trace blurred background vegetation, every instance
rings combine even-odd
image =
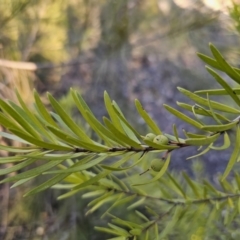
[[[146,130],[141,120],[136,117],[133,101],[136,98],[140,99],[146,109],[166,132],[171,132],[172,123],[176,122],[179,129],[186,126],[162,110],[162,103],[175,104],[175,100],[182,101],[183,97],[177,93],[176,86],[180,86],[193,90],[212,87],[211,77],[207,75],[203,65],[196,56],[196,52],[208,53],[208,42],[213,42],[233,65],[239,66],[240,5],[227,0],[105,0],[1,0],[0,11],[0,97],[15,100],[14,88],[18,89],[26,103],[32,108],[33,103],[32,92],[34,87],[41,93],[46,105],[45,92],[49,91],[59,98],[64,108],[80,122],[81,121],[68,93],[70,87],[78,88],[95,114],[100,117],[106,113],[103,107],[103,91],[107,90],[111,97],[117,101],[130,121],[143,132]],[[61,193],[56,190],[49,190],[34,197],[23,200],[22,196],[29,185],[9,191],[9,184],[0,185],[0,239],[8,240],[17,239],[72,239],[91,240],[106,239],[105,234],[93,231],[93,226],[103,224],[105,220],[99,220],[100,211],[85,217],[87,201],[80,194],[58,202],[55,198]],[[209,153],[205,158],[206,168],[211,176],[224,169],[229,156],[227,151],[219,156]],[[176,161],[172,161],[172,168],[177,170],[190,168],[190,163],[183,162],[189,154],[187,149],[176,156]],[[5,144],[17,144],[8,142],[1,141]],[[125,214],[119,210],[118,215]],[[129,211],[129,218],[133,217]]]

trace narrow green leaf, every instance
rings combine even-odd
[[[233,99],[238,106],[240,106],[240,100],[236,94],[227,82],[216,73],[215,71],[208,67],[206,67],[207,70],[216,80],[227,92],[229,96]],[[239,82],[240,80],[240,74],[239,76]]]
[[[106,192],[102,195],[94,199],[87,204],[88,207],[94,206],[95,204],[108,197],[113,195],[113,191],[112,190],[110,191],[104,191]]]
[[[48,94],[48,97],[51,103],[51,104],[55,110],[62,119],[66,124],[72,131],[77,137],[86,142],[87,142],[91,143],[92,141],[91,140],[81,128],[74,122],[72,118],[68,116],[68,115],[60,105],[51,94]]]
[[[3,126],[8,129],[9,128],[11,128],[16,129],[20,131],[24,131],[25,130],[21,127],[15,122],[10,118],[5,116],[1,111],[0,114],[0,124]]]
[[[39,140],[41,140],[41,137],[39,135],[31,125],[24,119],[24,115],[21,115],[14,109],[8,104],[1,99],[0,100],[0,106],[2,110],[8,114],[12,118],[19,123],[19,124],[27,133],[31,135],[35,138]]]
[[[119,141],[117,137],[112,133],[104,126],[90,113],[86,111],[85,113],[86,119],[86,120],[93,130],[98,134],[100,138],[104,140],[106,143],[110,141],[109,140],[113,141],[113,142],[122,144],[122,141]]]
[[[45,190],[51,187],[57,183],[58,183],[62,180],[66,178],[69,174],[70,173],[66,173],[64,174],[60,174],[56,176],[55,176],[52,178],[41,184],[35,188],[31,189],[31,190],[24,194],[24,198],[25,197],[36,194],[37,193]]]
[[[179,139],[180,144],[181,143],[185,143],[185,140],[183,138],[179,138],[178,136],[178,139],[174,136],[169,134],[164,133],[164,134],[168,139],[173,141],[178,142]]]
[[[95,226],[94,228],[95,230],[107,233],[115,235],[122,235],[120,234],[119,233],[118,231],[107,228],[101,227],[97,227]]]
[[[225,72],[223,68],[216,60],[205,55],[200,53],[197,53],[198,57],[203,61],[214,68],[219,70]],[[234,70],[235,71],[240,74],[240,69],[238,68],[232,67]]]
[[[176,124],[173,124],[173,131],[174,135],[176,138],[178,142],[180,142],[178,133],[177,129]]]
[[[175,211],[172,217],[171,221],[169,221],[167,225],[164,229],[159,235],[159,239],[164,239],[168,234],[168,233],[172,231],[172,230],[179,220],[181,216],[183,210],[186,210],[184,209],[180,206],[176,206],[175,209]]]
[[[201,198],[199,191],[196,185],[185,172],[183,172],[183,176],[186,181],[192,190],[196,197]]]
[[[118,168],[105,165],[101,165],[102,168],[113,171],[125,171],[130,169],[137,165],[142,161],[144,161],[144,158],[145,160],[147,154],[142,155],[144,156],[139,157],[139,159],[131,165],[128,167],[122,168]]]
[[[36,106],[38,111],[41,115],[49,124],[54,126],[57,127],[57,125],[53,119],[52,118],[48,111],[47,111],[38,94],[35,89],[34,91],[34,95]]]
[[[83,194],[82,197],[83,199],[88,198],[96,197],[105,193],[105,190],[101,189],[93,191]]]
[[[137,201],[133,203],[126,208],[129,210],[131,210],[139,206],[140,206],[145,202],[146,198],[144,197],[141,198]]]
[[[211,111],[212,116],[218,124],[222,125],[222,123],[217,116],[214,111],[212,107],[210,99],[208,93],[207,96],[210,112]]]
[[[19,186],[22,185],[27,182],[36,177],[29,177],[31,178],[22,179],[16,182],[12,185],[11,185],[10,189],[11,187],[11,189]]]
[[[26,105],[21,97],[21,96],[17,90],[15,91],[19,102],[21,106],[25,112],[29,117],[32,121],[32,122],[34,125],[38,130],[38,132],[41,132],[46,137],[50,139],[51,139],[51,141],[55,142],[54,138],[48,133],[36,116],[30,111],[28,106]]]
[[[232,68],[230,64],[228,64],[226,60],[223,57],[216,47],[212,44],[210,43],[209,45],[212,53],[218,63],[221,67],[222,71],[223,71],[229,76],[236,82],[239,84],[240,84],[240,74]]]
[[[202,125],[204,125],[204,123],[201,119],[201,117],[200,119],[198,115],[195,110],[197,108],[199,108],[195,105],[193,105],[192,108],[192,112],[194,115],[197,121]]]
[[[227,132],[224,132],[224,141],[223,145],[219,147],[213,146],[211,146],[211,149],[218,150],[223,150],[229,148],[231,143],[230,144],[230,140]]]
[[[115,112],[118,116],[121,121],[121,123],[125,131],[129,136],[130,137],[134,140],[134,137],[135,136],[138,136],[136,137],[135,137],[136,139],[141,137],[141,135],[134,129],[136,128],[133,128],[123,115],[119,108],[116,104],[117,103],[113,102],[113,108]],[[131,134],[128,133],[131,132]],[[127,128],[127,132],[126,130]],[[133,136],[132,138],[131,136],[132,136]]]
[[[105,197],[105,198],[100,201],[97,202],[92,208],[87,211],[85,215],[87,216],[88,215],[92,213],[98,209],[103,205],[109,202],[116,201],[116,200],[119,196],[119,194],[113,194],[113,195]]]
[[[65,160],[61,160],[59,161],[51,161],[47,163],[30,170],[24,172],[14,176],[10,177],[7,178],[1,181],[0,182],[0,183],[11,182],[15,181],[32,177],[37,176],[38,176],[49,169],[52,168],[57,165],[64,161]]]
[[[162,133],[162,132],[157,125],[149,115],[144,109],[139,101],[136,98],[135,103],[135,105],[139,114],[144,120],[147,124],[153,131],[156,135],[157,134],[161,135]]]
[[[140,144],[139,143],[132,140],[132,139],[125,135],[116,128],[108,119],[104,117],[104,122],[107,127],[112,133],[114,135],[122,142],[125,143],[124,145],[128,145],[132,147],[139,148],[141,149],[142,148]]]
[[[9,146],[1,145],[0,143],[0,150],[3,150],[9,152],[20,153],[24,153],[31,152],[41,149],[38,147],[17,147]],[[26,142],[24,141],[24,143],[28,143]],[[19,141],[18,139],[17,141]]]
[[[113,214],[107,214],[113,217],[115,218],[112,220],[113,223],[123,226],[130,228],[130,229],[137,228],[141,229],[142,228],[141,225],[139,225],[133,222],[123,220],[112,215]]]
[[[121,235],[126,237],[130,236],[129,232],[124,229],[117,226],[113,224],[109,223],[108,222],[108,226],[111,227],[111,228],[117,230],[120,234],[121,232]]]
[[[111,171],[110,170],[106,170],[102,172],[88,180],[74,187],[73,190],[78,190],[84,188],[97,182],[101,179],[105,177],[111,173]],[[130,159],[130,157],[134,154],[132,153],[126,153],[124,157],[119,161],[113,164],[112,167],[118,167],[120,166]]]
[[[177,110],[168,105],[165,104],[163,105],[166,109],[167,110],[178,118],[179,118],[184,121],[192,125],[197,128],[201,128],[202,126],[202,124],[201,124],[189,117]]]
[[[100,217],[102,218],[109,212],[114,208],[123,204],[125,204],[132,201],[136,198],[136,195],[131,195],[124,198],[121,198],[117,200],[112,204],[110,208],[106,209],[108,210]]]
[[[120,122],[118,116],[114,110],[113,107],[112,102],[107,92],[105,90],[104,93],[104,100],[106,108],[113,124],[115,128],[123,134],[124,134],[124,131]]]
[[[214,132],[221,132],[232,129],[233,128],[237,125],[239,121],[235,121],[227,124],[217,125],[208,125],[201,127],[202,130]]]
[[[212,117],[212,113],[211,111],[204,108],[203,107],[196,104],[195,105],[195,113],[199,115],[210,117]],[[192,105],[186,104],[187,103],[177,102],[178,106],[179,106],[191,112],[192,112]],[[222,120],[229,122],[231,122],[231,120],[230,120],[224,116],[218,113],[214,112],[217,117]]]
[[[205,154],[210,150],[213,143],[210,144],[210,145],[201,152],[200,153],[193,156],[187,158],[187,160],[198,157]]]
[[[75,91],[71,89],[71,92],[74,100],[78,109],[81,113],[84,118],[93,130],[97,133],[99,137],[105,141],[108,145],[114,145],[114,141],[115,143],[117,140],[102,124],[98,121],[94,115],[80,95]]]
[[[192,100],[196,103],[199,103],[197,104],[208,106],[208,100],[204,98],[200,97],[197,95],[185,89],[178,87],[178,90],[186,96]],[[232,108],[227,105],[222,104],[214,101],[211,101],[211,104],[213,108],[220,111],[229,113],[238,114],[240,113],[240,110],[238,110],[234,108]]]
[[[89,159],[91,161],[84,163],[82,163],[81,160],[70,167],[70,168],[62,170],[56,170],[45,172],[48,174],[54,174],[69,173],[73,173],[85,170],[90,168],[100,163],[106,159],[107,157],[107,155],[103,155],[105,156],[101,156],[93,160]],[[92,155],[91,158],[93,157]]]
[[[145,221],[148,222],[149,220],[144,214],[136,210],[135,209],[135,213],[141,218]]]
[[[167,173],[168,176],[171,181],[171,182],[176,189],[178,194],[179,194],[186,199],[186,197],[187,199],[186,194],[183,189],[180,185],[170,173]]]
[[[185,140],[185,143],[189,145],[199,146],[206,145],[210,144],[217,140],[220,135],[220,133],[216,133],[218,134],[215,134],[211,136],[207,136],[204,138],[190,138]]]
[[[228,92],[224,89],[208,89],[204,90],[200,90],[193,92],[196,94],[204,94],[208,93],[210,95],[228,95]],[[237,95],[240,95],[240,88],[232,88],[233,92]]]
[[[48,129],[52,132],[58,137],[64,141],[65,143],[80,147],[81,147],[88,150],[95,152],[104,152],[108,150],[109,148],[103,145],[96,142],[92,141],[92,143],[82,141],[71,136],[66,133],[65,133],[59,129],[56,128],[52,126],[47,126]]]
[[[218,69],[219,70],[223,71],[222,67],[220,65],[216,60],[205,55],[200,53],[197,53],[198,57],[207,64],[213,67],[214,68]]]
[[[74,149],[70,147],[58,145],[38,140],[31,136],[17,130],[13,129],[9,129],[11,132],[15,134],[19,137],[23,139],[29,143],[30,143],[43,148],[52,150],[69,151],[73,151]]]
[[[239,124],[237,127],[236,138],[236,140],[232,154],[225,170],[221,179],[221,181],[224,181],[226,177],[227,177],[234,165],[237,160],[239,154],[240,140],[240,133]]]
[[[18,164],[13,166],[13,167],[6,168],[4,169],[0,169],[0,175],[4,175],[10,173],[15,172],[25,167],[30,165],[36,161],[36,159],[30,159],[26,160]]]
[[[183,131],[186,137],[189,138],[206,138],[206,135],[192,133],[190,132],[186,132],[183,128]]]

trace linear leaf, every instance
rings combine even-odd
[[[49,124],[54,126],[57,127],[57,125],[53,119],[52,118],[48,111],[47,111],[38,94],[36,90],[34,90],[34,95],[36,106],[38,111],[41,115]]]
[[[195,113],[201,115],[205,116],[212,117],[212,113],[211,111],[206,109],[201,106],[195,104],[196,108],[195,106]],[[191,112],[192,112],[192,105],[190,105],[185,103],[179,102],[177,100],[177,105]],[[222,115],[218,113],[214,112],[217,117],[222,120],[229,122],[232,122],[229,119]]]
[[[103,171],[97,175],[86,181],[74,187],[73,190],[78,190],[84,188],[97,182],[101,179],[105,177],[111,173],[111,171],[110,170],[107,170]],[[122,165],[124,163],[129,160],[133,153],[127,153],[129,154],[125,154],[125,156],[119,161],[113,164],[112,167],[118,167]]]
[[[129,122],[128,122],[120,111],[116,104],[116,103],[114,104],[113,102],[113,106],[114,110],[118,116],[121,121],[121,125],[122,124],[125,131],[127,133],[127,135],[130,130],[132,132],[131,135],[136,136],[138,136],[134,138],[140,137],[138,138],[140,138],[141,135],[135,130],[136,129],[132,127]],[[128,130],[127,132],[126,131],[126,127]],[[133,137],[132,139],[134,139]]]
[[[37,176],[38,176],[49,169],[53,167],[58,165],[59,164],[65,160],[61,160],[57,161],[51,161],[47,163],[30,170],[24,172],[14,176],[3,179],[5,180],[0,181],[0,183],[10,182],[15,181],[32,177]]]
[[[212,53],[216,60],[219,64],[224,72],[229,76],[236,82],[239,84],[240,84],[240,74],[232,68],[230,64],[227,63],[227,62],[218,50],[214,45],[210,43],[209,45]]]
[[[73,137],[70,135],[52,126],[47,126],[48,129],[65,142],[69,144],[71,144],[77,146],[82,147],[85,149],[96,152],[103,152],[109,149],[105,146],[96,142],[92,141],[92,143],[82,141]]]
[[[16,135],[29,143],[33,144],[37,146],[52,150],[69,151],[73,151],[74,149],[70,147],[58,145],[38,140],[31,136],[17,130],[13,129],[9,129],[12,133],[16,134]]]
[[[217,123],[221,125],[222,123],[217,116],[214,111],[212,107],[210,99],[208,93],[207,96],[210,112],[211,111],[212,116],[215,120]]]
[[[23,153],[32,152],[39,149],[38,147],[17,147],[9,146],[1,145],[0,143],[0,150],[3,150],[8,152]]]
[[[94,166],[100,163],[106,159],[107,157],[107,155],[103,156],[101,156],[95,159],[85,163],[82,163],[81,160],[75,164],[70,167],[70,168],[62,170],[56,170],[45,172],[48,174],[54,174],[69,173],[73,173],[85,170]],[[91,157],[92,159],[92,156]]]
[[[128,167],[122,168],[118,168],[105,165],[101,165],[102,168],[113,171],[125,171],[130,169],[137,165],[142,161],[145,159],[146,155],[145,153],[144,155],[140,157],[137,161]]]
[[[178,182],[179,181],[176,181],[174,177],[171,177],[173,176],[169,173],[167,173],[168,176],[171,181],[171,182],[173,185],[174,187],[175,185],[176,191],[176,192],[182,196],[182,197],[186,198],[186,194],[181,186]]]
[[[204,90],[200,90],[193,92],[196,94],[204,94],[208,93],[210,95],[228,95],[228,92],[224,89],[208,89]],[[232,89],[236,95],[240,95],[240,88],[232,88]]]
[[[216,60],[205,55],[200,53],[197,53],[198,57],[203,61],[214,68],[224,72],[224,69],[223,68]],[[238,68],[232,67],[236,72],[240,74],[240,69]]]
[[[216,132],[220,132],[232,129],[234,127],[237,125],[239,121],[235,121],[227,124],[217,125],[207,125],[202,127],[201,129],[207,131]]]
[[[187,160],[198,157],[206,153],[210,150],[213,143],[210,144],[210,145],[201,152],[200,153],[193,156],[187,158]]]
[[[88,123],[91,127],[99,136],[101,138],[106,142],[109,142],[109,140],[113,141],[117,143],[122,143],[122,141],[119,141],[117,137],[112,133],[103,125],[90,113],[86,111],[85,113],[86,115],[86,119]]]
[[[207,136],[204,138],[190,138],[185,140],[185,143],[189,145],[199,146],[206,145],[210,144],[217,140],[220,135],[220,133],[216,133],[218,134],[215,134],[211,136]]]
[[[31,189],[31,190],[24,194],[24,197],[28,196],[33,195],[41,191],[43,191],[51,187],[57,183],[58,183],[62,180],[66,178],[69,174],[70,173],[66,173],[64,174],[60,174],[56,176],[55,176],[52,178],[41,184],[35,188]]]
[[[106,108],[113,124],[115,128],[119,130],[122,133],[124,133],[124,131],[120,122],[118,116],[114,110],[113,107],[112,102],[107,92],[105,90],[104,92],[104,100]]]
[[[153,131],[156,135],[157,134],[161,135],[162,133],[162,132],[157,125],[149,115],[144,109],[140,102],[136,99],[135,101],[135,105],[139,114],[144,120],[147,124]]]
[[[186,181],[192,190],[195,195],[199,198],[201,197],[198,189],[196,185],[185,172],[183,172],[183,176]]]
[[[51,104],[55,110],[62,119],[66,124],[72,131],[77,136],[81,139],[85,141],[86,142],[90,142],[91,144],[91,140],[86,134],[68,115],[60,105],[51,94],[48,94],[48,97],[51,103]]]
[[[1,112],[0,113],[0,124],[6,128],[9,129],[7,128],[12,128],[16,129],[20,131],[24,131],[25,130],[21,127],[15,122],[11,119],[7,117]]]
[[[185,89],[178,87],[178,90],[186,96],[195,102],[201,105],[201,104],[207,106],[208,106],[208,100],[204,98],[200,97],[197,95]],[[211,101],[211,104],[213,108],[220,111],[229,113],[238,114],[240,113],[240,110],[238,110],[234,108],[230,107],[227,105],[222,104],[214,101]]]
[[[218,150],[223,150],[228,148],[229,146],[230,148],[230,143],[231,145],[229,137],[227,132],[224,132],[224,141],[223,145],[219,147],[213,146],[211,146],[211,149]]]
[[[173,124],[173,131],[174,135],[176,138],[178,142],[180,142],[178,133],[177,129],[176,124]]]
[[[29,134],[36,138],[36,139],[41,140],[41,137],[39,135],[29,123],[29,122],[26,121],[22,115],[21,115],[14,109],[8,104],[1,99],[0,100],[0,105],[1,109],[9,115],[16,121],[17,121],[22,128]]]
[[[41,132],[45,136],[50,139],[54,142],[55,141],[53,137],[49,134],[38,119],[32,112],[33,111],[30,111],[28,106],[26,105],[21,97],[21,96],[17,90],[15,91],[19,102],[21,106],[25,112],[29,117],[32,121],[34,125],[38,130],[38,132]]]
[[[25,160],[25,161],[13,166],[13,167],[6,168],[4,169],[0,169],[0,175],[4,175],[9,173],[17,171],[25,167],[30,165],[36,161],[36,159],[27,159],[29,160]]]
[[[168,105],[165,104],[163,105],[166,109],[167,110],[178,118],[179,118],[184,121],[192,125],[197,128],[201,128],[202,126],[203,125],[199,123],[186,115],[175,109]]]
[[[106,212],[103,214],[101,218],[102,218],[109,212],[114,208],[117,206],[119,206],[123,204],[125,204],[132,201],[132,200],[136,198],[136,195],[131,195],[124,198],[121,198],[117,200],[112,204],[110,208],[108,208]]]
[[[179,138],[178,136],[178,140],[175,136],[165,133],[163,134],[170,140],[177,142],[179,141],[181,143],[185,143],[185,140],[183,138]]]
[[[236,138],[236,140],[232,154],[225,170],[221,179],[221,181],[224,181],[226,177],[227,177],[234,165],[237,160],[239,154],[240,140],[240,133],[239,124],[237,127]]]
[[[110,131],[121,141],[126,144],[133,147],[140,148],[141,148],[141,145],[138,143],[132,140],[132,139],[125,135],[116,128],[108,119],[104,117],[103,119],[105,124]]]
[[[186,137],[189,138],[206,138],[206,135],[192,133],[190,132],[186,132],[183,128],[183,131]]]
[[[238,106],[240,106],[240,100],[237,95],[236,95],[234,91],[226,81],[218,75],[215,71],[208,67],[206,67],[207,70],[216,80],[227,92],[229,96],[233,99]],[[239,81],[240,79],[240,74],[239,76]]]

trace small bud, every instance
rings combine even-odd
[[[145,137],[144,139],[149,141],[153,141],[156,136],[156,135],[152,133],[148,133]]]
[[[169,139],[165,136],[163,135],[159,135],[155,137],[153,141],[154,143],[163,145],[167,145],[169,143]]]
[[[156,172],[159,172],[162,168],[164,164],[164,161],[161,159],[154,159],[153,161],[152,159],[151,165],[151,169]]]

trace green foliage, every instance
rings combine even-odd
[[[51,187],[68,190],[59,199],[67,198],[81,191],[83,198],[90,198],[87,214],[92,213],[99,209],[105,209],[102,216],[113,219],[106,226],[95,229],[117,236],[110,239],[162,239],[175,235],[180,228],[185,235],[183,239],[195,237],[199,238],[204,235],[211,236],[211,232],[208,227],[209,222],[216,227],[216,219],[225,225],[238,224],[236,217],[240,211],[240,176],[236,173],[232,178],[227,178],[235,164],[239,159],[240,134],[239,125],[239,115],[240,109],[231,107],[225,104],[210,100],[210,95],[227,95],[239,106],[239,88],[233,88],[212,67],[225,73],[237,84],[240,84],[240,70],[233,67],[226,61],[216,47],[210,44],[210,49],[214,58],[199,54],[200,58],[210,66],[207,70],[221,86],[223,89],[203,90],[194,93],[182,88],[177,88],[180,92],[192,100],[195,104],[178,103],[179,107],[192,113],[191,117],[172,107],[164,104],[166,110],[175,116],[198,129],[201,133],[184,132],[186,138],[179,138],[177,126],[173,124],[173,134],[163,133],[138,100],[135,101],[137,111],[152,132],[140,134],[127,120],[115,101],[105,92],[104,97],[105,106],[109,117],[103,117],[103,122],[99,121],[94,115],[81,96],[76,90],[71,89],[72,100],[84,119],[91,129],[91,134],[73,120],[57,100],[51,94],[47,95],[53,111],[49,112],[45,107],[38,94],[34,91],[35,105],[35,111],[30,111],[17,91],[18,105],[10,101],[0,100],[0,123],[8,131],[0,133],[2,137],[26,144],[21,148],[0,145],[1,149],[17,155],[0,158],[0,163],[15,163],[12,167],[0,170],[0,175],[7,175],[0,183],[13,182],[12,187],[16,187],[43,174],[52,176],[44,182],[27,192],[25,196],[33,195]],[[203,151],[189,158],[195,158],[213,149],[219,151],[230,147],[229,132],[236,129],[234,147],[225,171],[219,178],[217,185],[213,185],[206,180],[196,179],[191,179],[187,173],[179,174],[168,171],[172,153],[191,146],[206,146]],[[113,215],[112,211],[123,205],[130,211],[135,210],[135,218],[126,220]],[[211,118],[216,121],[216,125],[206,125],[200,116]],[[219,138],[223,138],[223,145],[219,147],[214,145]],[[233,120],[226,119],[224,113],[233,114]],[[9,177],[7,174],[19,171],[22,172]],[[147,168],[147,172],[141,173],[142,168]],[[42,165],[33,164],[41,160]],[[197,95],[205,93],[205,98]],[[31,165],[32,169],[23,170]],[[151,189],[158,189],[157,193]],[[197,218],[199,221],[190,221]]]

